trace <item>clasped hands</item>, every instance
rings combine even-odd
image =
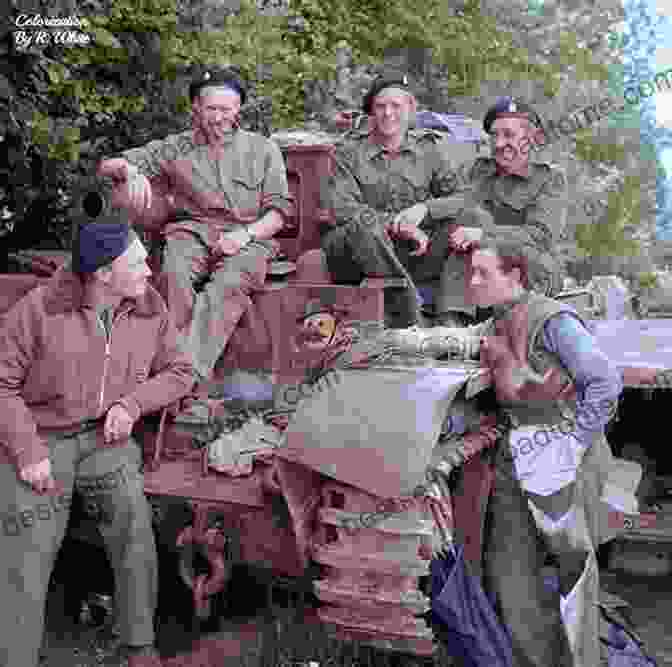
[[[400,239],[413,241],[417,247],[410,255],[419,256],[426,254],[429,244],[429,236],[418,227],[429,213],[428,206],[422,202],[401,211],[387,226],[386,230],[389,236],[394,239]],[[481,238],[482,230],[478,228],[456,226],[450,235],[451,246],[458,252],[467,252],[471,246]]]
[[[58,492],[58,487],[52,475],[51,462],[48,456],[37,463],[26,465],[20,469],[18,475],[21,480],[32,487],[37,494]],[[106,444],[111,444],[116,441],[124,440],[130,436],[135,421],[121,404],[114,404],[108,411],[104,426],[104,438]]]
[[[387,234],[393,239],[409,240],[416,244],[416,249],[409,254],[412,256],[421,256],[426,253],[429,245],[429,237],[419,227],[420,223],[425,219],[428,214],[428,209],[425,203],[420,203],[401,211],[395,217],[386,227]]]

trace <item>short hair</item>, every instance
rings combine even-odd
[[[525,248],[511,240],[507,240],[487,238],[472,245],[469,255],[469,262],[476,251],[491,251],[498,257],[500,266],[503,272],[507,274],[511,273],[515,269],[519,269],[520,275],[520,281],[523,287],[528,288],[530,284],[530,273],[532,266],[530,259],[530,249]]]

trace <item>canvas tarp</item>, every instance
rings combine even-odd
[[[474,372],[472,368],[456,364],[430,367],[377,367],[364,370],[334,370],[320,391],[301,401],[287,430],[286,445],[278,450],[278,456],[304,465],[327,476],[385,498],[409,495],[422,483],[448,409],[459,390]]]

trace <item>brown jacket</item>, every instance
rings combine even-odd
[[[156,411],[184,396],[192,389],[194,382],[192,363],[187,353],[180,348],[174,323],[162,298],[151,286],[140,299],[122,301],[114,314],[109,341],[103,324],[95,310],[83,303],[84,290],[81,280],[65,266],[57,272],[47,284],[36,288],[19,301],[5,316],[0,332],[0,462],[13,462],[18,468],[41,461],[50,453],[40,433],[44,430],[76,427],[84,421],[103,417],[113,404],[120,402],[134,419]]]

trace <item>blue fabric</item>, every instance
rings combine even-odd
[[[431,562],[432,616],[438,627],[437,634],[446,645],[448,651],[452,656],[461,658],[464,667],[513,667],[513,656],[511,640],[507,631],[498,619],[492,603],[482,588],[479,577],[470,574],[464,560],[463,547],[457,544],[445,559],[436,559]]]
[[[606,647],[608,658],[607,667],[657,667],[656,661],[646,655],[642,646],[628,630],[613,619],[601,608],[601,613],[608,626],[608,637],[601,636],[601,642]],[[544,578],[546,586],[555,591],[559,591],[559,580],[557,576],[552,575]]]
[[[544,326],[543,343],[545,349],[557,355],[563,365],[574,379],[577,393],[577,411],[578,423],[576,432],[577,436],[585,446],[590,446],[597,434],[601,433],[611,417],[623,387],[622,376],[618,369],[598,347],[594,337],[572,314],[562,313],[549,319]]]
[[[110,223],[93,223],[80,227],[75,250],[76,254],[75,263],[76,270],[82,273],[92,273],[99,268],[108,264],[124,253],[132,241],[131,230],[128,224],[124,223],[108,222]]]

